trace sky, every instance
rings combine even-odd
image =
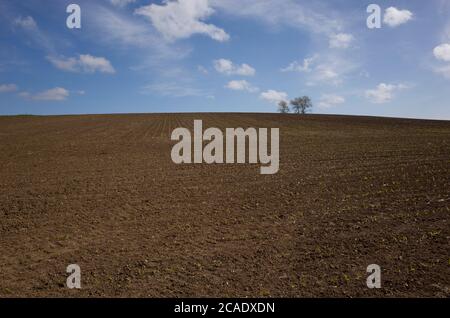
[[[28,114],[43,115],[108,113],[199,112],[276,112],[280,101],[306,95],[312,97],[313,113],[440,119],[450,120],[450,0],[369,0],[323,0],[167,0],[161,1],[125,0],[26,0],[0,0],[0,115]],[[66,7],[76,3],[81,10],[79,28],[68,28]],[[376,4],[380,10],[379,28],[372,28],[376,11],[368,10],[369,4]]]

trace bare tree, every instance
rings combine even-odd
[[[278,104],[279,107],[278,110],[280,113],[285,114],[290,112],[289,106],[287,102],[285,101],[280,101]]]
[[[292,100],[290,103],[294,112],[294,113],[301,114],[305,114],[309,108],[312,108],[312,103],[311,99],[307,96],[302,96],[304,97],[299,97]]]

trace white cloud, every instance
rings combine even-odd
[[[274,1],[264,0],[211,0],[210,2],[212,7],[222,10],[222,12],[232,15],[244,17],[250,17],[258,19],[271,25],[283,25],[309,31],[318,34],[330,35],[342,31],[344,24],[344,18],[340,17],[338,12],[323,4],[319,5],[315,5],[313,1],[279,0]]]
[[[34,47],[42,48],[49,52],[53,52],[55,51],[54,47],[53,42],[50,38],[45,32],[41,31],[35,20],[30,16],[24,17],[26,18],[21,17],[17,17],[13,22],[13,26],[19,28],[27,35],[29,39],[33,44]]]
[[[0,93],[4,93],[13,92],[17,91],[18,87],[14,84],[0,84]]]
[[[69,58],[59,57],[61,58],[49,56],[46,58],[57,68],[61,70],[74,72],[78,71],[78,59],[74,58]]]
[[[251,84],[245,80],[232,80],[234,81],[230,81],[226,86],[226,88],[233,90],[243,91],[247,91],[253,93],[253,92],[257,92],[259,89]]]
[[[237,65],[235,65],[232,61],[225,59],[214,60],[214,66],[217,72],[229,75],[251,76],[255,75],[256,71],[254,68],[247,64]]]
[[[330,108],[337,105],[341,104],[345,102],[345,98],[341,96],[337,95],[330,95],[326,94],[321,96],[318,106],[320,108]]]
[[[69,91],[65,89],[60,87],[56,87],[56,88],[51,89],[34,94],[34,95],[27,92],[22,92],[18,95],[26,99],[37,101],[65,101],[70,94]]]
[[[48,101],[60,101],[64,100],[69,96],[69,92],[66,89],[58,87],[56,88],[47,90],[39,93],[34,96],[33,99],[37,100]]]
[[[346,76],[358,68],[358,65],[354,62],[344,58],[342,58],[338,55],[334,54],[325,54],[323,57],[317,54],[309,58],[304,59],[302,64],[296,61],[292,62],[289,66],[280,70],[284,72],[301,72],[306,73],[307,86],[314,86],[318,84],[338,85],[342,83]]]
[[[99,31],[95,35],[99,40],[108,42],[115,45],[116,48],[119,45],[129,48],[131,46],[144,48],[148,48],[156,45],[158,42],[156,37],[145,22],[141,22],[135,18],[131,18],[121,12],[114,11],[101,6],[91,6],[86,11],[88,23],[92,21],[93,23],[92,27]]]
[[[314,81],[331,83],[336,85],[340,83],[339,75],[335,69],[333,65],[323,64],[319,65],[315,68],[315,73],[313,77]]]
[[[450,62],[450,44],[444,43],[446,44],[442,44],[434,48],[433,52],[435,57],[440,60],[448,62]]]
[[[348,48],[353,41],[354,39],[353,35],[344,33],[340,33],[338,34],[334,34],[330,36],[329,45],[330,48],[344,48],[342,49]]]
[[[394,7],[390,7],[385,10],[384,21],[384,23],[391,27],[395,27],[405,23],[412,19],[413,15],[412,11],[406,10],[400,10]]]
[[[115,70],[111,64],[106,58],[102,57],[97,57],[87,54],[83,55],[83,54],[75,58],[73,57],[69,58],[48,56],[47,59],[57,68],[61,70],[73,72],[77,72],[92,73],[98,72],[111,74],[115,73]]]
[[[290,65],[285,68],[281,69],[282,72],[308,72],[311,70],[311,66],[314,61],[316,58],[316,56],[312,56],[314,57],[306,58],[304,59],[302,63],[300,63],[297,61],[292,62]]]
[[[116,10],[96,4],[93,1],[86,4],[84,12],[85,18],[85,27],[91,29],[95,29],[96,33],[86,34],[94,41],[100,41],[104,44],[109,46],[114,50],[124,51],[131,62],[136,64],[129,68],[133,70],[140,70],[160,67],[163,61],[183,58],[190,52],[190,48],[181,48],[172,44],[167,43],[153,27],[149,26],[148,22],[135,16],[130,15],[124,10]]]
[[[360,65],[354,61],[349,59],[340,57],[335,55],[329,55],[321,60],[319,64],[315,67],[311,74],[308,84],[313,85],[319,84],[338,85],[342,84],[349,76],[355,76],[354,72],[359,69]]]
[[[380,83],[377,87],[376,89],[370,90],[366,90],[365,94],[366,98],[367,98],[373,103],[379,104],[386,103],[392,100],[395,92],[404,89],[408,87],[407,85],[401,84],[396,85],[394,84],[390,84]]]
[[[79,58],[79,64],[80,64],[82,69],[83,69],[87,72],[93,72],[97,71],[105,73],[115,73],[115,71],[110,62],[106,59],[102,57],[95,57],[87,54],[85,55],[80,55]]]
[[[115,6],[120,7],[124,7],[131,3],[133,3],[137,1],[135,0],[109,0],[111,4],[113,4]]]
[[[28,30],[37,30],[37,25],[35,21],[31,16],[24,17],[26,18],[19,17],[14,20],[14,25],[22,28]]]
[[[260,98],[272,103],[278,103],[281,101],[286,101],[288,100],[288,96],[287,93],[281,91],[271,90],[267,90],[269,91],[262,92],[260,96]]]
[[[438,60],[445,62],[450,62],[450,44],[448,43],[444,43],[440,45],[435,47],[433,51],[434,57]],[[446,78],[450,79],[450,64],[445,64],[447,65],[441,65],[432,67],[433,71],[445,77]]]
[[[204,34],[217,41],[222,42],[229,40],[230,36],[222,29],[212,24],[207,24],[202,21],[212,15],[214,11],[209,5],[208,0],[166,0],[163,5],[152,4],[138,8],[135,13],[146,17],[151,21],[153,25],[166,39],[171,41],[179,39],[185,39],[190,37],[195,34]]]

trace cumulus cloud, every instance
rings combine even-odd
[[[323,56],[317,55],[304,59],[302,63],[294,61],[287,67],[280,70],[284,72],[297,72],[306,73],[307,85],[310,86],[314,86],[318,84],[325,84],[338,85],[342,83],[346,76],[358,68],[358,65],[352,61],[342,58],[337,55],[333,54]]]
[[[115,71],[110,62],[106,59],[102,57],[95,57],[91,55],[85,54],[87,55],[80,55],[79,58],[79,63],[82,69],[83,69],[87,72],[93,72],[97,71],[105,73],[115,73]]]
[[[69,91],[64,88],[58,87],[55,88],[51,89],[34,94],[31,94],[27,92],[22,92],[18,95],[24,98],[29,100],[40,101],[65,101],[70,94]]]
[[[307,72],[311,71],[311,66],[314,61],[317,57],[315,56],[312,57],[304,59],[302,63],[301,63],[297,61],[292,62],[290,65],[285,68],[281,69],[282,72]]]
[[[6,93],[13,92],[17,91],[18,87],[14,84],[0,84],[0,93]]]
[[[256,71],[254,68],[247,64],[237,65],[235,65],[232,61],[225,59],[214,60],[214,68],[215,68],[217,72],[229,75],[251,76],[255,75]]]
[[[141,15],[149,19],[153,25],[167,40],[172,41],[179,39],[185,39],[190,37],[195,34],[204,34],[217,41],[222,42],[229,40],[230,36],[222,29],[212,24],[208,24],[203,21],[213,14],[214,10],[209,5],[208,0],[167,0],[163,5],[149,4],[151,5],[141,7],[135,10],[135,14]]]
[[[269,91],[262,92],[260,96],[260,98],[272,103],[278,103],[281,101],[286,101],[288,100],[288,96],[287,93],[281,91],[271,90],[267,90]]]
[[[407,10],[400,10],[394,7],[390,7],[385,10],[384,19],[384,23],[391,27],[395,27],[405,23],[409,21],[413,18],[413,14],[411,11]]]
[[[450,44],[446,43],[444,43],[434,48],[433,52],[436,59],[441,60],[446,62],[450,62]]]
[[[320,108],[330,108],[337,105],[341,104],[345,102],[345,98],[341,96],[337,95],[329,94],[331,95],[326,94],[321,96],[318,106]]]
[[[115,6],[120,7],[124,7],[129,4],[132,3],[136,2],[136,0],[109,0],[109,2]]]
[[[379,104],[386,103],[392,100],[395,92],[403,89],[407,88],[407,85],[401,84],[397,84],[399,85],[392,84],[380,83],[377,87],[376,89],[368,90],[366,90],[365,94],[366,98],[367,98],[373,103]]]
[[[46,58],[57,68],[64,71],[75,72],[93,73],[98,72],[111,74],[115,73],[115,70],[111,64],[106,58],[102,57],[97,57],[87,54],[83,55],[83,54],[77,57],[73,57],[67,58],[50,56]]]
[[[259,89],[251,84],[245,80],[232,80],[234,81],[230,81],[226,86],[226,88],[233,90],[242,91],[247,91],[253,93],[253,92],[257,92]]]
[[[330,36],[329,45],[330,48],[339,48],[344,49],[349,47],[350,46],[354,39],[353,35],[344,33],[340,33],[338,34],[334,34]]]
[[[313,75],[313,80],[319,82],[327,82],[338,85],[341,81],[337,72],[334,66],[330,64],[321,64],[316,67],[314,77]]]
[[[436,73],[445,77],[446,78],[450,79],[450,63],[449,65],[450,59],[450,44],[448,43],[444,43],[435,47],[433,51],[434,57],[438,60],[442,62],[447,62],[447,63],[448,64],[443,64],[432,66],[432,70]]]
[[[19,17],[14,20],[14,25],[22,28],[28,30],[36,30],[37,28],[37,24],[34,19],[30,16],[28,16],[24,18],[23,17]]]

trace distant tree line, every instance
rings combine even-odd
[[[313,106],[312,103],[311,99],[307,96],[302,96],[304,97],[299,97],[292,100],[288,103],[287,101],[280,101],[278,105],[279,107],[278,111],[283,114],[290,113],[291,111],[296,114],[304,114]]]

